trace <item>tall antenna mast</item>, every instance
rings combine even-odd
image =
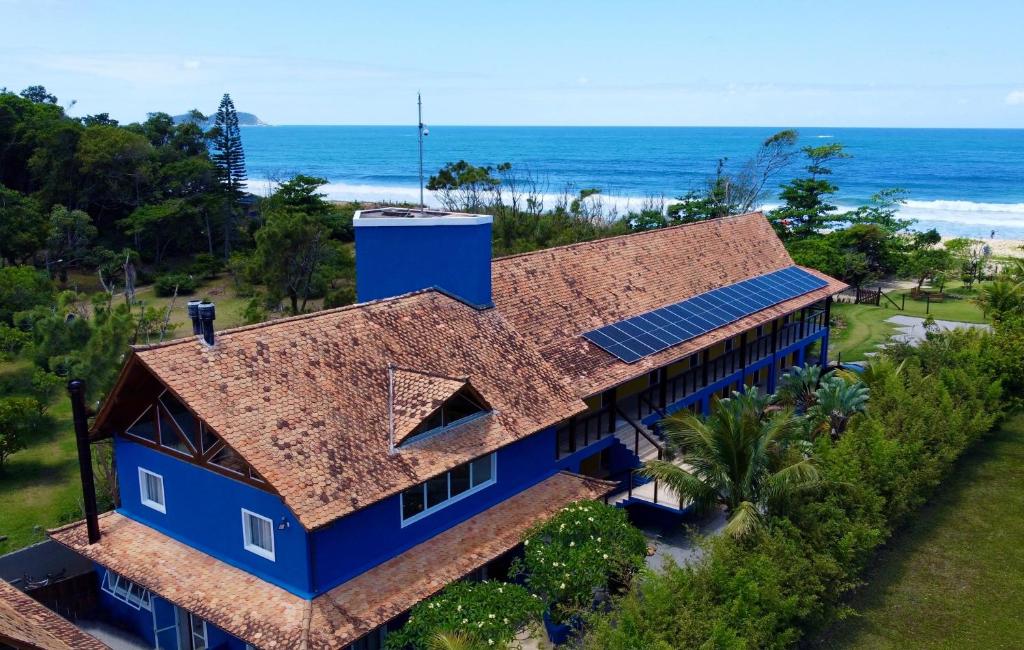
[[[419,179],[420,209],[422,212],[425,208],[424,197],[423,162],[423,147],[424,125],[422,119],[422,102],[420,92],[417,93],[418,115],[418,133],[419,155]]]

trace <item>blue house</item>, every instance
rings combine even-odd
[[[132,350],[115,387],[97,415],[90,434],[95,442],[114,445],[118,508],[95,519],[51,531],[52,538],[95,563],[102,616],[157,648],[376,648],[411,607],[456,580],[499,572],[529,527],[575,500],[588,499],[680,511],[687,505],[657,484],[634,484],[631,470],[662,451],[655,422],[680,408],[706,412],[713,398],[754,384],[770,391],[786,367],[827,359],[830,297],[845,287],[832,278],[795,266],[763,215],[754,213],[491,260],[491,217],[390,208],[361,211],[355,218],[358,304],[215,333],[212,304],[191,305],[196,336]]]

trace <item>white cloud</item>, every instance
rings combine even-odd
[[[187,69],[192,69],[192,70],[200,68],[200,61],[196,59],[190,59],[183,62],[183,66]]]
[[[1005,99],[1005,103],[1009,105],[1024,105],[1024,89],[1020,89],[1012,91],[1007,95]]]

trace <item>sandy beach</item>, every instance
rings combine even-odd
[[[1005,256],[1024,257],[1024,240],[1014,239],[999,239],[1001,238],[987,239],[978,240],[989,246],[994,256]],[[945,241],[955,238],[944,234],[942,240]]]

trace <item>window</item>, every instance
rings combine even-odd
[[[148,590],[137,584],[112,571],[106,570],[101,583],[101,590],[137,610],[142,609],[151,610],[151,596]]]
[[[429,514],[491,485],[495,482],[496,455],[493,453],[458,466],[450,471],[427,481],[405,491],[401,494],[401,516],[403,525],[411,523]]]
[[[487,412],[485,408],[473,395],[470,391],[464,388],[447,400],[437,409],[415,427],[412,432],[401,441],[406,442],[422,435],[450,428],[463,423]]]
[[[274,539],[273,534],[274,528],[272,520],[244,509],[242,509],[243,533],[244,549],[271,561],[275,561]]]
[[[165,497],[164,488],[163,477],[140,467],[138,468],[140,487],[140,495],[141,503],[149,507],[162,513],[166,513]]]

